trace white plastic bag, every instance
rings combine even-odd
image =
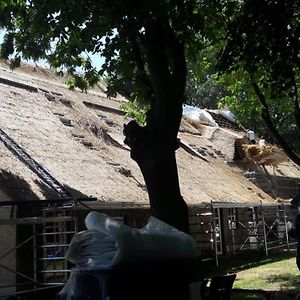
[[[189,235],[161,221],[154,217],[150,217],[147,225],[140,229],[132,228],[102,213],[90,212],[85,219],[85,223],[88,230],[75,234],[67,253],[67,259],[81,268],[92,270],[94,269],[113,266],[122,263],[145,261],[171,260],[180,259],[195,258],[199,253],[194,239]]]
[[[236,121],[235,122],[235,117],[233,113],[231,111],[227,110],[222,110],[219,112],[220,114],[221,115],[230,121],[235,123]]]
[[[205,122],[213,126],[218,127],[218,125],[208,111],[195,107],[188,105],[183,105],[183,114],[184,116],[193,120]]]
[[[71,242],[66,255],[66,259],[75,264],[79,267],[88,267],[92,269],[95,267],[109,267],[115,256],[118,250],[116,243],[112,238],[96,230],[86,230],[78,233],[74,235]]]

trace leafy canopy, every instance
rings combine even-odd
[[[225,17],[221,4],[217,1],[213,10],[210,1],[174,0],[155,1],[151,0],[142,1],[126,0],[77,1],[73,0],[59,1],[52,0],[6,1],[1,0],[1,20],[0,26],[6,27],[7,32],[1,52],[2,58],[8,58],[14,53],[16,61],[20,60],[20,58],[37,60],[41,58],[48,60],[52,67],[58,68],[65,67],[71,74],[78,75],[78,67],[82,71],[89,87],[95,84],[104,73],[110,78],[109,85],[109,93],[113,94],[118,91],[134,87],[129,89],[134,98],[144,99],[148,102],[153,95],[148,77],[150,68],[145,63],[145,49],[143,42],[146,27],[151,23],[158,20],[165,20],[171,26],[180,42],[188,46],[189,53],[193,53],[210,39],[214,30],[220,25]],[[105,58],[105,62],[101,70],[97,70],[92,66],[89,53],[95,54],[99,53]],[[209,22],[210,15],[219,21]],[[225,1],[230,3],[235,1]]]
[[[174,78],[181,61],[187,61],[189,69],[187,95],[193,104],[199,98],[209,98],[215,101],[221,96],[225,96],[222,103],[227,103],[237,113],[249,121],[259,115],[267,123],[274,140],[287,142],[283,149],[294,152],[297,146],[300,119],[298,95],[299,91],[299,82],[300,4],[298,0],[247,0],[243,1],[233,0],[220,1],[206,0],[169,0],[159,1],[115,0],[87,1],[23,0],[7,1],[1,0],[0,26],[6,28],[7,32],[1,50],[1,56],[7,58],[15,55],[14,63],[18,64],[20,58],[36,60],[42,58],[47,59],[54,68],[67,68],[74,77],[72,84],[84,90],[95,84],[104,73],[108,79],[108,92],[110,96],[120,91],[133,100],[153,107],[160,102],[153,88],[154,79],[151,73],[152,64],[149,60],[149,42],[146,38],[148,29],[154,24],[161,22],[163,29],[168,33],[164,37],[164,45],[170,45],[173,38],[184,47],[184,58],[178,60],[174,53],[174,46],[165,47],[161,51],[167,57],[168,71]],[[105,56],[105,62],[100,70],[94,68],[89,57],[90,53]],[[217,67],[223,74],[216,85],[214,80],[215,64],[221,49]],[[178,81],[172,81],[174,87],[185,86],[185,76],[181,76]],[[199,89],[196,84],[200,81],[205,83]],[[152,40],[152,46],[160,40]],[[205,106],[213,104],[203,101]],[[127,107],[129,113],[133,107]],[[79,67],[83,74],[78,73]]]
[[[227,25],[228,38],[218,61],[218,68],[224,74],[222,79],[223,83],[228,85],[231,95],[223,100],[242,114],[248,112],[262,118],[265,122],[273,139],[280,144],[292,160],[298,164],[300,163],[299,154],[300,120],[299,95],[300,65],[300,2],[296,0],[282,0],[278,1],[264,0],[250,0],[244,1],[239,14]]]

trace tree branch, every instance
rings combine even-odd
[[[138,71],[135,77],[137,77],[135,79],[137,83],[138,84],[142,83],[145,88],[146,91],[145,96],[149,99],[151,104],[154,101],[153,96],[153,91],[151,83],[149,76],[146,71],[145,66],[146,63],[141,50],[140,45],[138,42],[138,39],[141,40],[141,38],[140,34],[137,29],[139,27],[132,18],[129,18],[129,20],[126,25],[130,27],[130,30],[125,30],[125,33],[128,37],[129,42],[131,46],[131,49],[135,63],[136,67]]]
[[[180,50],[170,49],[174,47],[179,47],[179,43],[175,45],[175,41],[171,44],[166,41],[166,24],[162,21],[155,20],[145,26],[145,39],[144,43],[146,58],[155,100],[154,104],[151,108],[147,124],[153,139],[162,147],[175,149],[178,147],[177,136],[182,115],[182,106],[184,94],[183,86],[185,86],[185,76],[179,73],[184,63],[181,61],[185,58],[180,58],[179,67],[175,67],[175,62],[173,68],[171,68],[168,56],[168,49],[173,52],[178,51],[176,58],[182,53],[183,48]],[[170,38],[171,33],[167,34]],[[172,80],[175,76],[176,80]]]
[[[168,61],[166,55],[165,48],[165,44],[164,27],[162,21],[154,21],[147,25],[145,29],[145,43],[146,57],[155,98],[156,99],[167,98],[166,94],[171,86],[171,76],[169,70]]]
[[[296,154],[281,135],[280,135],[278,131],[275,127],[269,113],[268,105],[267,104],[264,96],[255,82],[252,82],[252,85],[257,96],[262,108],[262,117],[266,124],[272,137],[273,137],[282,148],[289,158],[298,165],[300,165],[300,157],[296,155]]]
[[[168,55],[167,56],[169,59],[169,67],[171,71],[171,75],[173,83],[174,88],[178,95],[183,95],[185,90],[187,71],[185,56],[184,51],[184,45],[179,42],[172,29],[169,24],[165,24],[165,45],[166,51]],[[183,97],[182,102],[183,104]]]

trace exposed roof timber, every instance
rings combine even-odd
[[[98,104],[93,103],[88,101],[83,101],[83,104],[88,107],[91,108],[107,112],[114,113],[118,115],[124,116],[124,112],[121,110],[106,106]]]
[[[32,92],[38,92],[38,88],[34,86],[30,85],[15,81],[7,79],[7,78],[0,77],[0,83],[1,83],[12,86],[19,88],[25,89]]]
[[[179,141],[180,147],[192,155],[201,159],[207,162],[210,162],[207,159],[193,149],[186,143],[184,141],[180,140]]]

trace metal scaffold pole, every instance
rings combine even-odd
[[[78,228],[78,203],[77,199],[74,199],[74,229],[76,233],[79,231]]]
[[[284,220],[285,228],[286,242],[288,251],[290,251],[289,238],[288,233],[287,222],[286,209],[284,203],[283,205],[283,210]]]
[[[234,222],[234,225],[232,221],[231,223],[231,228],[232,238],[233,248],[233,252],[234,256],[236,256],[236,252],[235,237],[235,231],[234,226],[236,226],[236,219]]]
[[[268,256],[268,251],[267,238],[266,234],[265,221],[263,208],[262,201],[261,203],[261,207],[262,223],[263,227],[264,241],[265,251],[267,258]]]
[[[36,228],[36,224],[32,224],[33,226],[33,260],[34,276],[34,281],[37,282],[37,240],[36,242],[37,235]],[[37,288],[37,285],[36,282],[34,287]]]
[[[212,217],[213,233],[214,242],[215,254],[216,265],[217,267],[219,266],[218,257],[217,241],[216,232],[215,215],[214,209],[213,207],[213,203],[211,200],[211,207]]]

